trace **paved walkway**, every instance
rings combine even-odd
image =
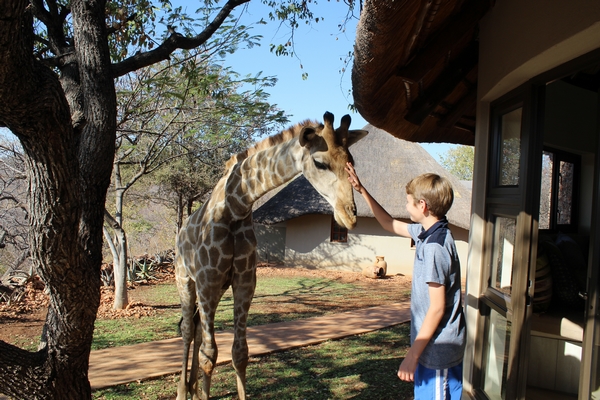
[[[374,307],[360,310],[288,322],[249,327],[247,333],[250,356],[257,356],[281,350],[311,345],[332,339],[336,339],[380,329],[410,320],[409,301],[385,306]],[[157,377],[180,372],[182,343],[180,338],[142,344],[92,351],[90,358],[89,380],[93,389],[97,389],[149,378]],[[216,339],[219,351],[217,363],[221,364],[231,361],[232,331],[218,332]]]

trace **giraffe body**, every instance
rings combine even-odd
[[[214,319],[219,300],[231,285],[234,299],[234,340],[232,350],[232,361],[237,377],[237,388],[239,399],[246,399],[246,368],[248,361],[248,349],[246,337],[246,322],[256,283],[256,241],[252,221],[252,206],[262,195],[294,178],[300,172],[333,207],[335,220],[342,226],[352,230],[356,223],[353,191],[344,168],[347,162],[353,162],[347,147],[366,135],[367,131],[349,131],[350,116],[343,117],[340,128],[333,130],[333,114],[325,113],[324,124],[306,121],[260,143],[254,147],[231,158],[227,163],[224,174],[213,190],[209,200],[185,221],[177,236],[175,264],[176,279],[182,307],[181,328],[184,346],[181,379],[178,385],[177,400],[186,400],[189,392],[193,399],[209,399],[211,377],[218,355],[214,332]],[[194,343],[189,380],[187,374],[190,345]],[[196,308],[200,318],[193,319]],[[202,377],[200,388],[198,377],[200,373]]]

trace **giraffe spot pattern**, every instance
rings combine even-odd
[[[339,143],[344,143],[345,139],[333,132],[333,115],[327,114],[326,125],[307,120],[232,157],[226,164],[224,175],[214,188],[210,197],[203,207],[187,219],[177,237],[176,274],[182,305],[184,337],[184,362],[182,366],[182,376],[178,385],[178,398],[186,398],[192,384],[188,384],[187,366],[190,343],[194,339],[192,318],[193,302],[197,300],[201,318],[202,340],[199,353],[191,355],[200,363],[192,363],[191,380],[196,378],[198,364],[209,378],[216,362],[216,345],[214,341],[214,316],[220,299],[226,287],[233,286],[235,314],[234,318],[235,332],[232,356],[234,368],[238,373],[238,390],[241,399],[245,391],[245,371],[248,360],[248,350],[246,340],[246,321],[256,282],[256,239],[253,229],[251,215],[252,204],[268,191],[294,178],[298,173],[304,172],[308,179],[306,168],[315,168],[309,156],[310,152],[324,152],[341,162],[342,152],[334,154]],[[337,198],[333,181],[321,182],[322,188],[319,192],[332,198]],[[209,397],[209,385],[203,380],[203,396]],[[323,179],[324,174],[316,174],[309,179],[314,187],[315,180]],[[348,120],[338,130],[347,137]],[[335,165],[335,159],[327,161]],[[351,189],[349,200],[353,200]]]

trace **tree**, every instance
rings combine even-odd
[[[440,164],[448,171],[460,179],[469,181],[473,179],[474,149],[472,146],[466,146],[460,145],[450,148],[444,155],[440,156]]]
[[[10,274],[19,269],[26,260],[29,254],[27,223],[27,212],[26,201],[27,185],[23,155],[19,145],[13,140],[4,137],[0,142],[0,248],[2,252],[0,259],[0,282],[5,274]]]
[[[0,6],[0,125],[10,129],[22,145],[29,184],[28,213],[31,227],[29,238],[32,259],[37,272],[46,285],[50,300],[43,336],[38,352],[30,352],[0,341],[0,392],[17,398],[55,399],[92,398],[87,374],[95,317],[99,305],[105,200],[110,181],[115,151],[117,108],[114,79],[167,59],[177,50],[209,48],[233,11],[251,0],[230,0],[220,3],[206,0],[197,18],[191,18],[165,0],[156,2],[125,0],[3,0]],[[274,8],[273,18],[290,21],[292,29],[301,21],[312,21],[311,2],[294,0],[284,3],[262,0]],[[163,22],[169,28],[163,32],[157,28],[157,22]],[[163,10],[164,16],[157,15],[156,10]]]
[[[113,309],[123,309],[128,305],[127,286],[128,252],[126,231],[123,225],[125,194],[145,176],[155,174],[161,170],[174,171],[170,164],[176,163],[180,170],[173,173],[185,175],[197,169],[189,163],[182,165],[181,159],[194,160],[203,165],[214,164],[209,168],[215,172],[207,179],[202,179],[202,187],[213,188],[224,160],[214,158],[216,154],[224,154],[228,159],[232,152],[246,148],[255,135],[268,133],[276,126],[287,121],[284,114],[266,101],[268,96],[263,89],[274,84],[275,78],[247,77],[241,79],[232,71],[211,63],[209,59],[197,54],[185,54],[183,58],[175,57],[170,60],[128,75],[117,85],[118,111],[116,151],[113,169],[114,213],[106,211],[104,233],[113,257],[115,293]],[[186,178],[191,182],[197,175],[191,174]],[[227,147],[232,151],[225,153],[221,150]],[[250,85],[252,89],[244,90],[244,85]],[[111,237],[109,227],[115,233]]]
[[[181,149],[186,149],[176,162],[170,164],[157,175],[157,181],[160,186],[160,194],[162,195],[163,203],[175,210],[177,231],[181,228],[184,218],[190,215],[193,211],[194,203],[205,199],[221,176],[226,161],[234,154],[247,147],[248,141],[224,141],[205,143],[198,141],[193,137],[185,137]],[[218,129],[214,126],[207,126],[208,130]]]

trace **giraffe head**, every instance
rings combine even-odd
[[[339,225],[349,229],[355,228],[356,222],[356,209],[353,194],[353,189],[347,178],[345,167],[347,162],[354,162],[348,148],[352,144],[364,137],[368,132],[364,130],[349,130],[351,119],[348,114],[343,117],[339,128],[333,129],[334,115],[326,111],[324,116],[324,124],[317,126],[305,126],[300,133],[299,139],[300,145],[305,148],[305,154],[302,161],[302,171],[305,177],[312,185],[334,208],[334,218]]]

